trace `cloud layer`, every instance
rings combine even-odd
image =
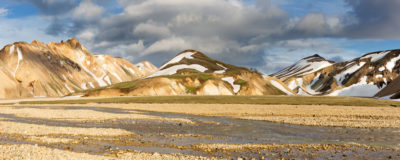
[[[202,51],[214,58],[234,64],[257,68],[266,73],[276,71],[305,56],[317,53],[327,56],[328,59],[343,60],[356,53],[352,50],[346,50],[336,45],[347,39],[400,39],[399,31],[400,23],[399,12],[400,2],[396,0],[344,0],[350,11],[341,14],[307,13],[303,16],[295,16],[266,0],[261,0],[251,3],[239,0],[116,0],[118,10],[109,7],[110,2],[103,0],[24,0],[36,6],[51,22],[44,31],[49,35],[58,36],[72,36],[77,38],[91,50],[97,53],[105,53],[125,58],[133,62],[148,60],[156,64],[160,65],[181,51],[189,48]],[[333,43],[332,39],[339,39]]]

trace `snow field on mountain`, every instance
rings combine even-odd
[[[195,53],[191,52],[186,52],[181,54],[180,54],[169,61],[162,66],[161,65],[160,69],[165,69],[163,68],[167,66],[167,65],[180,62],[183,58],[189,59],[193,59],[192,55]]]
[[[221,80],[228,82],[233,88],[234,93],[237,93],[240,89],[241,86],[236,84],[234,84],[234,78],[232,77],[225,77],[220,79],[223,79]]]
[[[278,82],[274,80],[270,80],[271,84],[275,87],[282,91],[288,95],[292,95],[294,94],[289,91],[283,86]]]
[[[355,96],[368,97],[372,97],[378,92],[382,89],[372,83],[366,83],[367,77],[365,76],[361,78],[360,82],[357,83],[347,87],[340,90],[337,90],[327,95],[330,96]]]
[[[213,73],[221,74],[226,73],[224,72],[228,69],[226,67],[218,63],[216,64],[224,69],[222,70],[218,70]]]
[[[334,77],[339,86],[343,84],[341,82],[346,78],[344,77],[348,74],[351,74],[358,70],[362,67],[363,67],[366,62],[361,62],[358,64],[356,64],[336,75]]]
[[[178,70],[185,69],[194,69],[200,72],[205,72],[203,71],[209,70],[205,67],[197,64],[185,65],[187,64],[181,64],[179,65],[175,65],[171,67],[157,71],[157,72],[149,76],[148,77],[148,78],[153,77],[165,75],[171,75],[176,74]]]
[[[311,61],[313,57],[308,58],[304,59],[303,59],[297,62],[293,65],[284,69],[276,74],[276,75],[280,75],[282,78],[289,77],[294,75],[298,75],[299,76],[309,74],[324,68],[328,67],[332,65],[333,64],[328,61],[319,61],[309,62],[310,59]]]
[[[391,52],[389,51],[385,51],[383,52],[375,53],[367,55],[362,57],[361,59],[366,59],[371,58],[371,62],[375,62],[378,61],[384,57],[389,53]]]
[[[388,69],[391,73],[392,71],[395,66],[397,61],[400,60],[400,56],[396,56],[398,57],[393,58],[388,62],[386,64],[386,69]]]
[[[10,56],[14,51],[15,47],[13,44],[10,48],[10,53],[9,51]]]

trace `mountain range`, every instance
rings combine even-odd
[[[325,59],[318,55],[307,57],[300,60],[294,64],[276,73],[270,75],[278,78],[284,82],[284,83],[297,94],[307,95],[347,96],[372,97],[391,97],[400,90],[400,87],[394,87],[397,81],[400,71],[399,65],[400,55],[400,50],[389,50],[383,51],[369,53],[349,61],[336,63]]]
[[[168,95],[302,95],[375,97],[385,99],[395,99],[400,98],[400,77],[400,50],[391,50],[369,53],[349,61],[341,62],[335,62],[327,60],[317,54],[304,58],[274,74],[268,75],[263,75],[259,72],[213,59],[199,51],[189,49],[181,52],[158,68],[146,60],[135,65],[123,59],[105,55],[96,55],[91,53],[74,38],[60,43],[51,42],[46,44],[36,41],[30,43],[18,42],[5,46],[0,52],[0,78],[3,82],[0,86],[0,98],[47,97],[55,97],[71,95],[88,96],[147,96]]]

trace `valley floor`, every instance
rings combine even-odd
[[[49,101],[13,100],[1,101],[0,112],[0,159],[225,159],[242,157],[259,159],[266,158],[335,159],[362,159],[374,157],[381,159],[399,159],[400,123],[400,107],[394,107],[398,103],[382,101],[379,106],[349,106],[319,103],[310,105],[298,104],[261,104],[261,100],[254,104],[222,104],[215,101],[211,104],[204,104],[194,101],[183,104],[167,102],[150,103],[146,100],[138,101],[137,97],[131,97],[138,103],[116,104],[111,102],[99,104],[94,102],[100,100],[91,98],[70,99],[45,99]],[[158,97],[165,100],[183,97]],[[268,97],[238,97],[242,98],[260,98],[268,99]],[[70,104],[53,103],[58,100]],[[299,97],[286,97],[289,101]],[[80,105],[73,102],[83,100]],[[358,101],[362,104],[363,99],[353,99]],[[184,99],[192,99],[197,97],[184,97]],[[206,97],[206,99],[215,99],[215,97]],[[196,99],[205,100],[203,96]]]

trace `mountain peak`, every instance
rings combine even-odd
[[[309,74],[319,70],[326,67],[330,66],[335,63],[334,62],[326,60],[326,59],[317,54],[308,57],[306,57],[298,61],[294,64],[276,73],[270,75],[279,78],[285,78],[293,76],[299,76]]]

